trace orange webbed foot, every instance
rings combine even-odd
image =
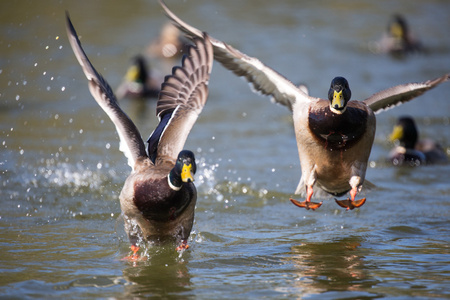
[[[180,251],[185,250],[189,248],[189,246],[186,241],[183,241],[176,249],[176,251]]]
[[[358,200],[352,200],[349,198],[345,199],[347,200],[339,200],[335,199],[336,203],[340,206],[347,209],[348,210],[352,210],[355,208],[361,207],[365,202],[367,198],[363,198]]]
[[[307,210],[311,209],[314,210],[318,208],[322,205],[323,202],[318,203],[305,200],[306,201],[300,202],[294,199],[290,198],[290,201],[295,205],[302,208],[306,208]]]
[[[131,261],[136,261],[140,259],[140,257],[137,253],[139,250],[141,248],[135,245],[131,245],[130,248],[133,253],[132,254],[132,255],[124,257],[122,260]]]

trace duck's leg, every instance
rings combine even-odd
[[[306,200],[302,202],[300,202],[294,199],[290,198],[290,201],[295,205],[302,208],[306,208],[307,210],[311,209],[314,210],[318,208],[322,205],[322,202],[318,203],[314,202],[311,202],[311,198],[313,194],[313,190],[312,186],[308,186],[306,187],[307,195]]]
[[[176,251],[180,251],[185,250],[189,248],[189,245],[187,244],[187,240],[183,239],[181,243],[176,249]]]
[[[367,198],[358,199],[360,200],[355,200],[355,198],[358,192],[358,190],[357,186],[353,186],[350,192],[351,199],[349,198],[348,198],[345,200],[339,200],[335,199],[336,203],[340,206],[347,209],[348,210],[353,210],[353,209],[361,206],[365,203],[366,199]]]

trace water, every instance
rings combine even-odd
[[[199,194],[194,231],[189,242],[191,248],[180,255],[170,247],[149,248],[149,260],[135,264],[119,260],[128,254],[128,245],[119,216],[118,194],[130,170],[122,153],[114,127],[89,94],[87,83],[67,41],[64,24],[65,10],[69,11],[89,57],[113,87],[118,85],[133,55],[144,49],[166,19],[156,1],[107,1],[85,2],[51,1],[18,1],[0,4],[1,57],[0,62],[0,228],[0,293],[2,298],[112,298],[119,299],[157,297],[172,298],[303,298],[307,299],[446,298],[450,297],[449,204],[449,165],[397,169],[385,163],[384,159],[391,146],[386,139],[398,115],[409,114],[416,118],[422,136],[435,138],[450,151],[450,84],[446,83],[410,103],[377,115],[377,132],[366,178],[377,186],[363,194],[369,199],[360,210],[345,212],[329,199],[315,212],[298,209],[289,202],[301,175],[291,117],[286,108],[271,104],[268,99],[252,93],[246,84],[218,64],[214,64],[208,103],[189,137],[186,147],[195,151],[199,164],[197,183]],[[391,85],[434,78],[450,71],[449,3],[445,1],[348,1],[340,3],[333,1],[189,1],[168,1],[168,6],[184,20],[260,59],[295,82],[307,83],[312,95],[325,97],[331,79],[340,74],[348,79],[355,99],[362,99]],[[399,60],[367,51],[368,43],[379,38],[392,12],[403,12],[430,52]],[[156,125],[155,104],[128,101],[121,104],[147,138]]]

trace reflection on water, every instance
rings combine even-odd
[[[320,243],[309,243],[293,246],[288,259],[294,263],[297,275],[295,282],[295,286],[301,290],[303,294],[314,294],[322,292],[339,291],[365,291],[377,284],[377,280],[371,278],[364,261],[364,255],[360,252],[361,241],[361,237],[346,237],[332,242]]]
[[[188,270],[189,258],[189,254],[185,253],[181,258],[178,253],[173,251],[173,247],[168,248],[155,247],[148,252],[149,257],[147,261],[127,267],[123,269],[123,276],[130,284],[125,287],[124,293],[126,297],[132,297],[136,296],[143,297],[169,297],[172,295],[187,295],[192,288],[191,277]]]

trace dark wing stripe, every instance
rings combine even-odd
[[[122,110],[117,103],[116,98],[110,86],[107,82],[95,69],[89,60],[82,47],[77,34],[72,24],[68,14],[66,15],[66,29],[70,44],[75,55],[83,70],[85,75],[89,81],[89,88],[92,95],[100,106],[110,118],[114,124],[120,138],[120,149],[128,159],[128,164],[134,169],[135,162],[140,157],[146,157],[145,146],[138,130],[135,125]]]
[[[151,135],[147,141],[148,143],[148,155],[152,162],[155,163],[155,161],[157,154],[157,148],[161,137],[166,127],[169,124],[172,117],[176,111],[176,109],[170,111],[168,111],[162,116],[160,122],[157,127]]]
[[[385,90],[379,92],[364,100],[364,103],[370,107],[375,113],[388,109],[392,108],[403,103],[411,100],[419,96],[443,82],[449,80],[449,74],[444,75],[435,79],[419,83],[411,83],[395,86]]]

